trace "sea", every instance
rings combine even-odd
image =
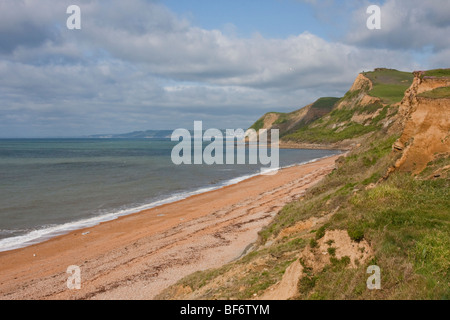
[[[230,165],[185,164],[175,165],[171,159],[172,148],[178,143],[167,139],[90,139],[0,139],[0,252],[19,248],[44,241],[55,236],[88,227],[126,215],[172,202],[239,182],[261,173],[261,165],[240,164]],[[336,150],[279,149],[280,168],[308,162],[340,153]]]

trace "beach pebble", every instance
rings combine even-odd
[[[89,231],[87,232],[82,233],[82,235],[86,235],[90,233]]]

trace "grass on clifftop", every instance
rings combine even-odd
[[[441,87],[428,91],[424,92],[418,95],[420,97],[430,98],[435,99],[446,98],[450,98],[450,87]]]
[[[433,70],[429,70],[424,72],[424,76],[442,77],[450,77],[450,69],[435,69]]]
[[[373,89],[369,93],[371,96],[380,98],[384,103],[389,104],[400,102],[404,96],[404,92],[410,87],[413,81],[414,77],[413,73],[406,72],[402,72],[397,70],[391,69],[377,69],[372,72],[366,72],[362,74],[370,79],[373,84]]]

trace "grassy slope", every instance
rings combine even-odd
[[[366,189],[366,185],[377,180],[382,175],[387,165],[395,159],[395,155],[390,150],[391,142],[397,137],[393,136],[383,140],[372,140],[368,147],[345,158],[338,169],[319,186],[312,190],[308,199],[302,206],[309,203],[314,204],[314,210],[327,210],[335,206],[339,208],[326,226],[329,229],[347,229],[350,236],[357,240],[363,237],[368,240],[375,252],[375,258],[367,264],[355,269],[337,268],[330,265],[318,274],[310,275],[310,286],[299,286],[302,298],[311,299],[449,299],[450,263],[450,194],[448,174],[435,179],[416,179],[408,174],[394,174],[374,187]],[[382,290],[374,292],[366,289],[365,282],[367,265],[377,264],[381,269],[382,277]],[[448,156],[443,158],[437,167],[449,165]],[[287,209],[284,215],[296,214],[297,210]]]
[[[380,121],[386,116],[388,110],[387,108],[381,111],[380,115],[371,120],[369,123],[362,124],[350,121],[355,112],[360,113],[364,112],[364,108],[357,111],[350,109],[334,109],[327,118],[320,118],[310,125],[301,128],[294,132],[284,136],[283,139],[288,140],[315,143],[332,143],[361,136],[374,131],[378,129],[380,125]],[[374,112],[383,107],[384,106],[375,104],[367,108],[374,108],[368,112]],[[342,125],[336,126],[336,124],[344,124]]]
[[[424,72],[424,76],[444,77],[450,77],[450,69],[435,69],[433,70],[429,70]]]
[[[435,99],[446,98],[450,98],[450,87],[439,87],[441,88],[432,89],[434,90],[424,92],[418,95],[420,97],[430,98]]]
[[[398,125],[394,122],[388,127],[377,126],[380,119],[394,115],[388,111],[389,106],[384,106],[377,119],[372,119],[369,125],[376,127],[360,147],[355,149],[337,162],[337,168],[298,200],[288,204],[278,213],[273,222],[260,232],[258,249],[239,260],[217,269],[194,273],[178,283],[198,291],[220,277],[220,285],[213,286],[200,296],[205,299],[248,299],[262,292],[280,280],[286,268],[306,246],[314,246],[315,240],[327,230],[338,229],[346,230],[355,242],[363,238],[369,242],[374,252],[374,259],[354,269],[346,268],[347,260],[334,261],[320,272],[314,273],[310,270],[305,270],[306,275],[298,282],[298,297],[302,299],[450,299],[450,160],[447,154],[436,158],[418,177],[405,173],[396,173],[386,176],[386,172],[401,155],[392,150],[392,146],[399,136]],[[331,217],[313,233],[294,233],[272,243],[282,230],[313,217],[319,217],[331,213]],[[367,266],[374,264],[381,268],[381,290],[367,290]],[[344,110],[335,110],[327,116],[332,121],[348,121],[357,110]],[[160,297],[169,299],[173,292],[168,289]],[[366,106],[375,110],[381,106]]]
[[[438,178],[425,179],[437,169],[450,165],[449,157],[443,157],[430,164],[427,170],[417,179],[407,174],[395,174],[371,188],[365,188],[372,183],[379,181],[398,156],[392,152],[392,144],[399,135],[386,136],[386,131],[379,131],[372,136],[365,145],[341,160],[337,169],[318,185],[308,191],[304,197],[285,206],[270,225],[260,232],[260,247],[243,258],[217,269],[194,273],[178,283],[198,290],[217,278],[225,275],[226,283],[208,290],[202,299],[251,299],[255,293],[259,294],[280,280],[287,267],[304,247],[313,245],[315,234],[294,234],[268,246],[263,245],[287,227],[321,213],[335,212],[329,221],[317,230],[316,234],[323,233],[325,229],[344,229],[355,240],[366,239],[372,246],[376,256],[371,261],[354,269],[347,268],[345,259],[328,265],[324,270],[315,274],[310,271],[299,281],[298,290],[300,299],[450,299],[450,190],[448,170]],[[381,268],[381,280],[382,290],[371,291],[366,288],[367,267],[374,264]],[[171,297],[167,292],[160,297],[165,298]]]
[[[259,131],[262,127],[263,129],[264,124],[264,120],[266,115],[263,116],[256,121],[249,129],[254,129],[255,131]]]
[[[264,120],[266,116],[270,114],[274,114],[278,116],[278,119],[274,121],[273,125],[280,128],[280,135],[282,136],[286,133],[284,127],[288,126],[295,121],[295,117],[298,110],[293,112],[288,113],[272,112],[267,113],[253,124],[249,129],[254,129],[257,131],[264,127]],[[312,104],[311,108],[314,112],[314,109],[323,112],[327,112],[331,111],[335,104],[341,98],[329,97],[320,98]],[[307,122],[301,121],[294,127],[294,131],[295,130],[304,126],[307,125]]]
[[[363,74],[373,82],[373,89],[369,91],[368,88],[347,93],[341,100],[347,102],[357,104],[352,108],[334,109],[327,118],[322,118],[313,123],[283,137],[282,139],[299,142],[322,143],[322,144],[333,143],[347,139],[356,138],[379,129],[381,125],[380,121],[384,119],[388,113],[388,110],[391,104],[401,101],[405,91],[410,87],[413,79],[413,74],[390,69],[378,69],[372,72],[367,72]],[[358,98],[363,91],[372,96],[380,98],[384,104],[379,103],[363,106],[359,105]],[[362,124],[351,121],[353,114],[374,113],[380,109],[382,109],[380,113],[370,121]]]
[[[324,98],[320,98],[313,103],[312,107],[315,108],[320,109],[331,110],[340,99],[341,98],[333,97],[322,97]]]
[[[362,73],[373,82],[373,89],[369,93],[371,96],[380,98],[383,102],[387,104],[391,104],[396,103],[401,101],[404,95],[404,93],[411,85],[414,77],[412,73],[407,72],[403,72],[391,69],[376,69],[375,71]]]

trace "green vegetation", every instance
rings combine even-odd
[[[312,107],[315,108],[320,109],[331,110],[340,99],[341,98],[331,97],[322,97],[324,98],[320,98],[315,102],[313,103]]]
[[[442,77],[450,77],[450,68],[448,69],[439,69],[429,70],[424,72],[424,76]]]
[[[420,173],[419,177],[423,179],[425,179],[436,176],[437,177],[449,178],[450,168],[450,157],[448,157],[448,154],[438,154],[433,161],[432,161],[428,163],[426,168]],[[442,170],[438,170],[441,168],[446,168]]]
[[[251,129],[253,129],[258,132],[259,130],[263,128],[264,124],[264,120],[266,115],[264,115],[264,116],[257,120],[250,128]]]
[[[320,144],[331,144],[350,139],[354,139],[375,131],[380,128],[382,120],[386,119],[389,115],[391,105],[400,101],[412,83],[414,74],[390,69],[376,69],[375,71],[362,73],[374,83],[371,91],[367,82],[361,89],[347,92],[342,98],[330,97],[320,98],[312,104],[312,109],[329,112],[327,116],[313,119],[308,122],[302,121],[292,126],[292,113],[276,113],[278,117],[272,124],[280,129],[280,137],[285,141],[302,142]],[[365,93],[382,100],[366,105],[360,105],[360,99]],[[263,127],[265,115],[257,121],[251,128],[258,130]],[[428,93],[440,97],[448,94],[448,90],[442,90]],[[366,121],[352,121],[354,116],[368,117]],[[369,117],[378,113],[373,119]]]
[[[377,265],[383,270],[383,279],[384,297],[395,298],[407,298],[413,296],[417,298],[431,298],[436,299],[449,298],[450,264],[450,219],[449,215],[450,209],[449,182],[443,179],[431,181],[425,180],[417,180],[406,174],[395,174],[388,180],[369,190],[359,192],[349,197],[345,207],[332,220],[332,225],[337,228],[344,228],[351,222],[356,230],[364,230],[364,235],[375,249]],[[326,291],[329,284],[321,283],[319,278],[317,290],[328,297]],[[333,276],[329,273],[325,278],[329,281]],[[361,297],[354,292],[350,294],[354,297]],[[364,292],[363,297],[369,294]]]
[[[371,104],[370,104],[363,107],[357,109],[356,112],[357,114],[372,113],[376,112],[377,111],[382,108],[383,108],[383,106],[380,102],[376,102]]]
[[[349,236],[353,241],[360,242],[364,237],[364,230],[361,226],[357,225],[358,226],[350,226],[348,230],[347,231]]]
[[[364,238],[368,240],[375,252],[374,260],[355,269],[340,268],[348,262],[331,259],[332,265],[319,273],[308,275],[309,279],[314,279],[314,283],[309,283],[308,290],[300,291],[302,298],[315,299],[389,299],[393,298],[442,299],[450,299],[450,289],[448,285],[450,281],[450,189],[448,173],[444,175],[441,170],[449,164],[448,155],[443,155],[429,164],[429,170],[419,177],[425,177],[434,172],[441,172],[439,176],[432,180],[416,179],[408,174],[395,173],[387,181],[381,181],[373,188],[365,190],[364,181],[375,174],[379,176],[395,159],[395,155],[388,148],[397,137],[393,136],[381,142],[374,140],[367,149],[351,154],[340,162],[340,166],[302,202],[302,207],[308,208],[310,202],[315,204],[317,211],[330,210],[334,207],[339,207],[326,229],[346,229],[353,240],[360,241]],[[382,271],[382,291],[372,292],[365,288],[365,270],[369,264],[379,265]],[[278,223],[290,216],[288,220],[304,219],[308,213],[291,204],[290,210],[282,210],[283,216],[273,223]],[[377,158],[369,163],[370,169],[362,164],[364,159]],[[353,190],[353,192],[342,192],[345,190]]]
[[[369,94],[372,96],[381,98],[385,103],[396,103],[401,101],[404,95],[404,93],[410,86],[410,84],[404,85],[391,85],[379,84],[372,89]]]
[[[323,226],[321,227],[316,231],[315,238],[317,240],[321,239],[325,235],[326,227],[327,226]]]
[[[399,100],[401,91],[410,85],[412,74],[386,69],[378,69],[373,72],[365,73],[374,83],[374,89],[369,94],[382,98],[384,103],[375,103],[361,107],[358,99],[367,88],[348,93],[339,101],[344,102],[325,116],[285,136],[289,140],[323,143],[335,142],[367,134],[360,146],[337,160],[335,169],[317,184],[312,187],[299,199],[284,206],[269,225],[260,231],[257,249],[240,259],[221,268],[193,274],[178,283],[184,286],[188,286],[194,290],[204,288],[202,297],[209,299],[250,299],[281,280],[286,268],[305,250],[316,253],[320,241],[328,230],[345,230],[353,241],[369,244],[374,254],[368,262],[356,257],[353,262],[348,255],[338,259],[336,254],[341,252],[332,239],[326,242],[330,261],[322,270],[308,265],[306,256],[299,258],[303,268],[303,274],[297,285],[299,299],[450,299],[450,161],[449,154],[438,154],[418,176],[398,172],[387,174],[402,154],[391,147],[401,134],[400,127],[382,125],[384,120],[396,113],[395,107],[389,104]],[[319,217],[325,221],[314,230],[303,230],[279,239],[282,231],[312,217]],[[368,276],[366,272],[368,265],[378,265],[381,270],[381,290],[368,290],[366,286]],[[352,121],[355,114],[361,116],[363,124]],[[287,114],[279,114],[278,122],[283,123]],[[427,92],[436,97],[443,97],[441,92]],[[444,74],[441,70],[430,74]],[[366,248],[362,247],[358,251],[363,253]],[[388,84],[393,85],[393,89],[387,89]],[[205,287],[213,282],[217,285]]]
[[[318,246],[318,242],[314,239],[312,239],[314,238],[310,239],[310,247],[312,248],[316,248]]]
[[[273,125],[280,124],[282,124],[288,122],[290,118],[290,114],[288,113],[277,113],[278,115],[278,119],[275,121],[274,121]]]
[[[424,92],[418,95],[420,97],[431,98],[433,99],[450,98],[450,87],[441,87],[428,91]]]
[[[282,244],[250,253],[241,259],[233,263],[224,266],[218,269],[209,270],[201,272],[196,272],[186,277],[179,282],[180,285],[189,287],[195,290],[199,290],[219,276],[226,274],[236,268],[242,271],[233,278],[234,283],[218,287],[215,292],[211,291],[207,293],[207,297],[211,299],[248,299],[253,297],[253,294],[263,291],[280,280],[288,266],[297,258],[296,253],[300,250],[305,247],[306,242],[302,239],[298,238],[288,240]],[[160,298],[166,298],[171,295],[164,292]],[[255,269],[247,269],[253,265]],[[264,261],[258,263],[259,259]]]
[[[343,205],[351,196],[355,189],[361,190],[365,188],[366,180],[375,177],[380,177],[384,175],[386,168],[394,163],[396,159],[391,153],[393,143],[398,139],[398,135],[394,135],[385,137],[385,131],[381,130],[369,139],[365,148],[361,148],[358,153],[353,153],[340,160],[339,167],[326,177],[316,186],[310,189],[304,201],[291,202],[282,209],[271,224],[265,228],[260,233],[260,238],[263,243],[273,235],[277,235],[281,230],[292,225],[301,220],[305,220],[312,216],[315,212],[328,212]],[[331,228],[325,224],[316,231],[315,239],[318,240],[324,236],[326,230]],[[360,228],[356,224],[354,228]],[[370,159],[370,164],[366,159]]]
[[[336,254],[336,248],[332,247],[331,247],[327,249],[328,254],[331,254],[329,255],[334,257]]]
[[[380,129],[383,120],[393,115],[394,109],[391,104],[401,101],[407,88],[409,88],[413,80],[413,74],[389,69],[377,69],[363,74],[373,82],[373,89],[369,91],[369,85],[357,90],[347,92],[343,98],[339,99],[327,100],[335,106],[339,105],[338,109],[335,107],[326,117],[322,117],[310,124],[297,129],[282,136],[284,140],[321,144],[331,144],[349,139],[354,139]],[[365,105],[361,105],[361,97],[367,94],[380,98],[382,102],[378,101]],[[361,116],[364,120],[354,120],[354,116]]]
[[[309,192],[302,201],[292,203],[284,208],[269,227],[261,233],[262,242],[272,234],[276,234],[284,228],[308,218],[312,209],[316,212],[329,212],[338,209],[327,225],[326,229],[345,229],[353,241],[365,239],[372,245],[375,255],[373,260],[354,269],[344,268],[350,262],[348,258],[340,260],[332,257],[331,265],[316,274],[310,273],[299,282],[300,297],[306,299],[430,299],[450,299],[450,293],[450,194],[450,182],[448,178],[448,169],[443,173],[442,169],[449,165],[448,155],[444,155],[429,163],[428,169],[416,179],[406,173],[392,174],[388,180],[380,180],[387,168],[395,162],[397,156],[391,152],[391,146],[398,136],[382,137],[381,132],[376,134],[368,141],[367,146],[339,161],[339,167]],[[365,270],[369,264],[377,264],[382,270],[382,291],[367,291]],[[378,183],[375,187],[367,189],[365,187],[369,181]],[[315,233],[322,237],[326,228],[322,227]],[[430,174],[436,177],[431,180],[425,180]]]
[[[367,126],[357,123],[352,122],[344,127],[338,127],[333,129],[321,127],[304,127],[291,134],[284,136],[284,139],[288,140],[301,141],[307,141],[313,143],[332,143],[340,141],[347,139],[358,137],[374,131],[378,128],[376,126],[370,125]]]
[[[404,92],[411,86],[414,76],[412,73],[407,72],[403,72],[392,69],[376,69],[375,71],[363,73],[365,76],[371,80],[373,84],[373,88],[369,93],[371,96],[380,98],[384,103],[391,104],[396,103],[401,101],[404,95]]]

